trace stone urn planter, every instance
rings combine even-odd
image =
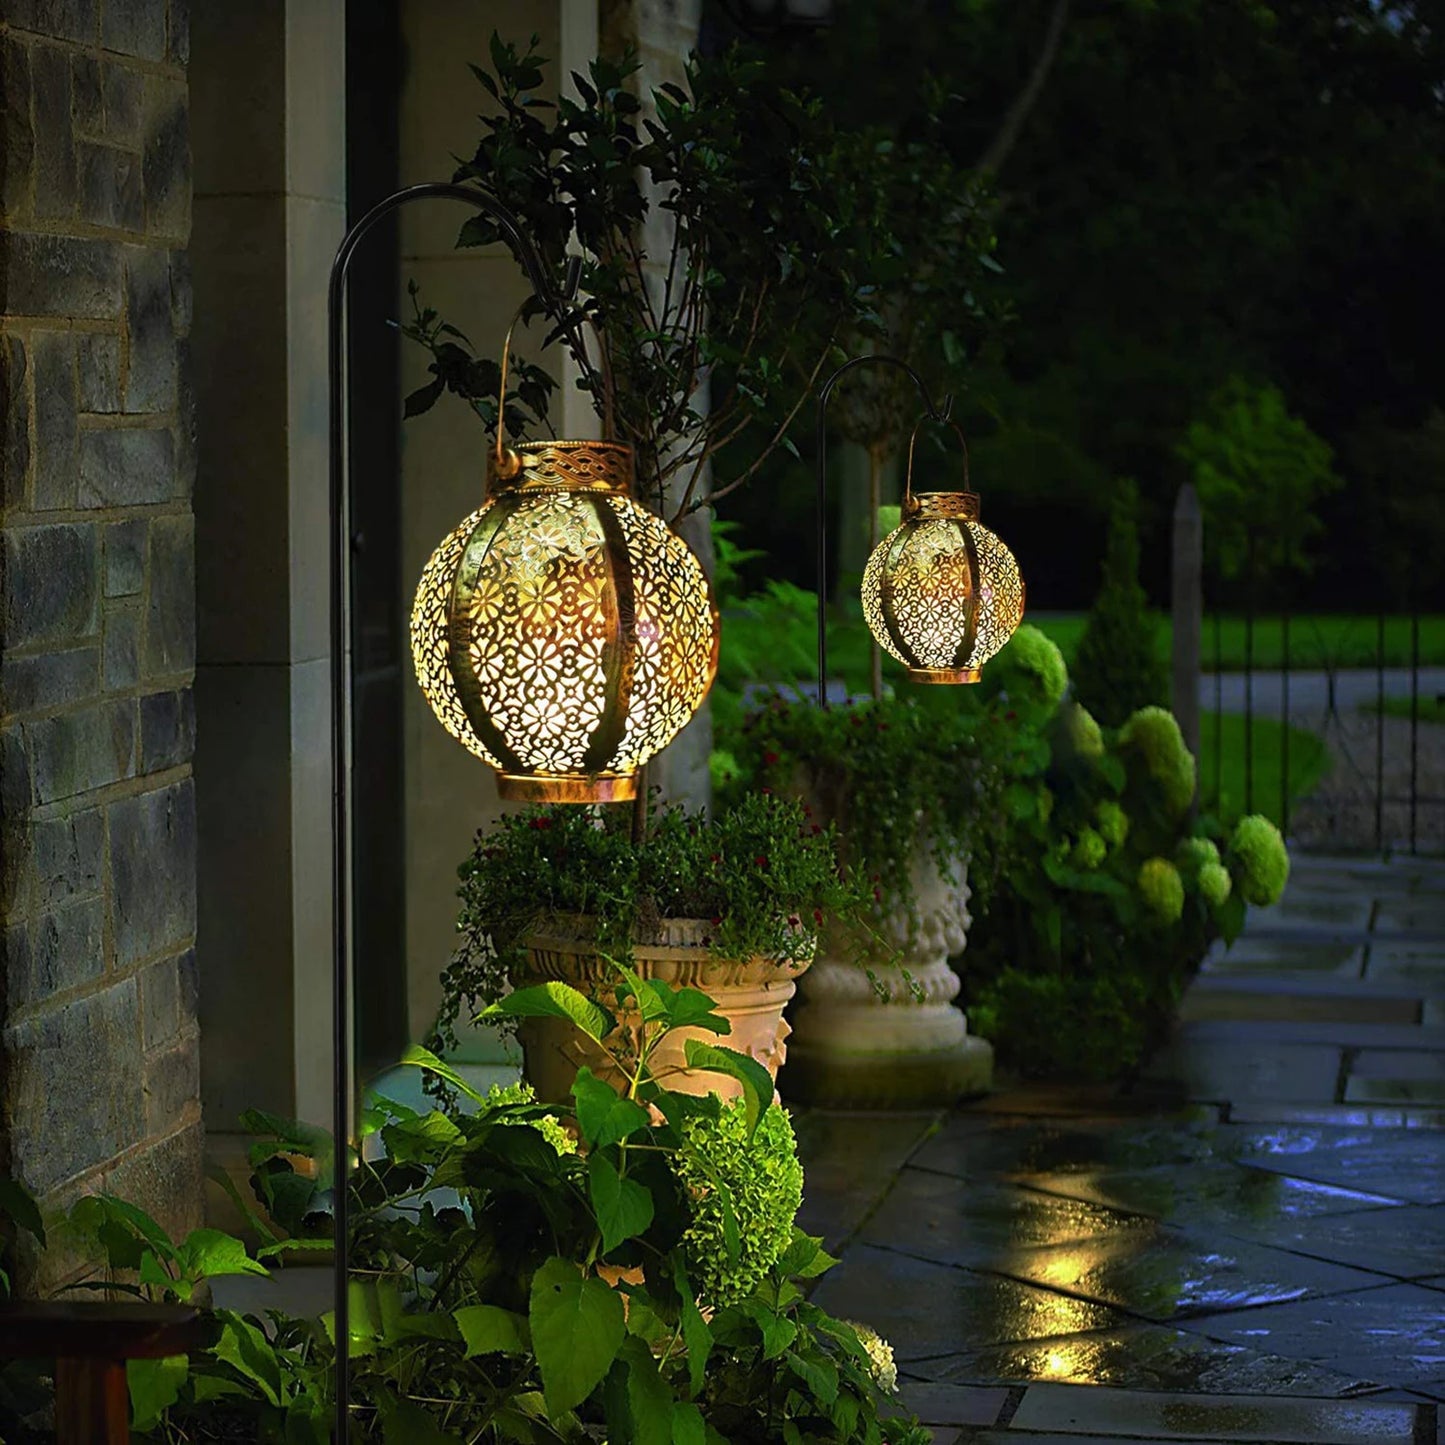
[[[956,865],[956,880],[944,879],[931,857],[916,856],[911,874],[919,921],[912,938],[905,918],[884,924],[885,932],[905,954],[905,966],[875,963],[871,980],[864,966],[847,955],[838,938],[826,934],[803,988],[781,1090],[789,1100],[842,1108],[911,1108],[946,1104],[990,1090],[994,1053],[989,1042],[968,1033],[965,1014],[952,1003],[962,987],[948,960],[963,950],[970,921],[966,863]]]
[[[719,958],[707,944],[713,926],[701,919],[661,919],[633,944],[630,967],[644,980],[660,979],[678,988],[697,988],[716,1000],[717,1011],[731,1022],[731,1033],[721,1036],[699,1028],[677,1029],[668,1035],[652,1058],[653,1073],[673,1091],[696,1094],[715,1092],[726,1100],[739,1096],[742,1085],[727,1075],[686,1067],[686,1042],[693,1037],[743,1053],[763,1064],[775,1079],[786,1055],[790,1026],[783,1014],[811,960],[779,960],[760,956],[744,960]],[[616,1013],[617,972],[609,960],[598,954],[592,919],[558,916],[545,930],[528,938],[529,973],[515,981],[518,988],[550,980],[565,982]],[[524,1019],[518,1027],[526,1077],[544,1102],[567,1099],[578,1069],[584,1065],[620,1089],[626,1086],[621,1073],[602,1049],[566,1019]]]

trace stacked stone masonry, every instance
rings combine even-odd
[[[196,984],[195,806],[192,776],[195,631],[193,526],[194,430],[188,377],[190,176],[186,81],[188,0],[0,0],[0,331],[3,522],[0,526],[0,896],[0,1164],[55,1205],[102,1186],[155,1210],[173,1230],[198,1223],[202,1199]]]

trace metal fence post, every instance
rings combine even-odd
[[[1172,638],[1172,706],[1186,745],[1197,758],[1200,751],[1199,679],[1201,662],[1203,539],[1202,516],[1193,484],[1185,483],[1178,492],[1173,514],[1171,600]]]

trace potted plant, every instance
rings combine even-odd
[[[963,951],[969,922],[969,865],[987,869],[991,835],[1000,818],[1000,770],[988,711],[949,698],[947,707],[896,696],[822,709],[777,695],[744,719],[730,750],[744,779],[803,797],[838,829],[843,856],[866,890],[868,931],[861,935],[855,919],[842,919],[825,932],[818,959],[803,990],[785,1083],[789,1096],[843,1106],[899,1107],[951,1100],[988,1089],[992,1051],[968,1030],[965,1015],[953,1005],[961,985],[948,960]]]
[[[559,1104],[539,1106],[524,1085],[480,1095],[441,1060],[418,1048],[406,1060],[447,1084],[451,1097],[425,1113],[380,1097],[369,1100],[367,1145],[345,1173],[361,1207],[352,1252],[349,1400],[352,1436],[359,1442],[532,1442],[829,1440],[849,1445],[924,1445],[929,1436],[891,1401],[898,1380],[889,1349],[871,1330],[828,1316],[804,1292],[834,1261],[794,1223],[803,1184],[791,1126],[759,1064],[715,1042],[710,1059],[740,1086],[734,1102],[672,1093],[654,1070],[680,1026],[727,1038],[727,1023],[703,996],[618,973],[618,1000],[640,1023],[619,1035],[616,1017],[560,985],[544,998],[508,996],[513,1017],[559,1002],[585,1021],[626,1080],[622,1095],[583,1068]],[[127,1376],[137,1439],[326,1443],[334,1416],[332,1318],[208,1308],[208,1341],[189,1356],[135,1362]],[[67,1227],[100,1260],[114,1288],[149,1300],[208,1304],[209,1282],[232,1274],[268,1275],[279,1257],[308,1244],[328,1247],[332,1158],[313,1130],[257,1117],[272,1130],[253,1145],[253,1187],[265,1218],[245,1201],[258,1244],[206,1229],[175,1242],[141,1210],[113,1196],[88,1196],[73,1208]],[[12,1186],[0,1192],[0,1224],[44,1237],[37,1211]],[[44,1413],[47,1381],[27,1377],[23,1393],[0,1389],[0,1426],[11,1439],[10,1405]]]
[[[461,870],[460,946],[446,974],[436,1045],[440,1053],[455,1045],[455,1025],[516,991],[564,985],[597,1004],[611,1006],[621,963],[639,979],[706,992],[729,1021],[733,1046],[776,1075],[790,1029],[782,1014],[814,952],[818,927],[830,913],[856,917],[867,897],[858,881],[840,872],[835,831],[814,822],[798,801],[761,791],[742,797],[710,818],[675,806],[655,811],[645,829],[634,830],[625,815],[563,807],[537,808],[507,817],[483,834]],[[561,1006],[525,1019],[520,1028],[527,1077],[545,1100],[563,1099],[579,1064],[621,1086],[615,1065]],[[682,1055],[696,1031],[679,1024],[652,1065],[675,1090],[735,1092],[735,1082],[689,1066]]]

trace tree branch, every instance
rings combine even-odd
[[[995,175],[1018,139],[1030,113],[1036,104],[1060,47],[1071,0],[1055,0],[1041,48],[1026,82],[1007,110],[999,127],[976,167],[978,172],[988,175]]]

